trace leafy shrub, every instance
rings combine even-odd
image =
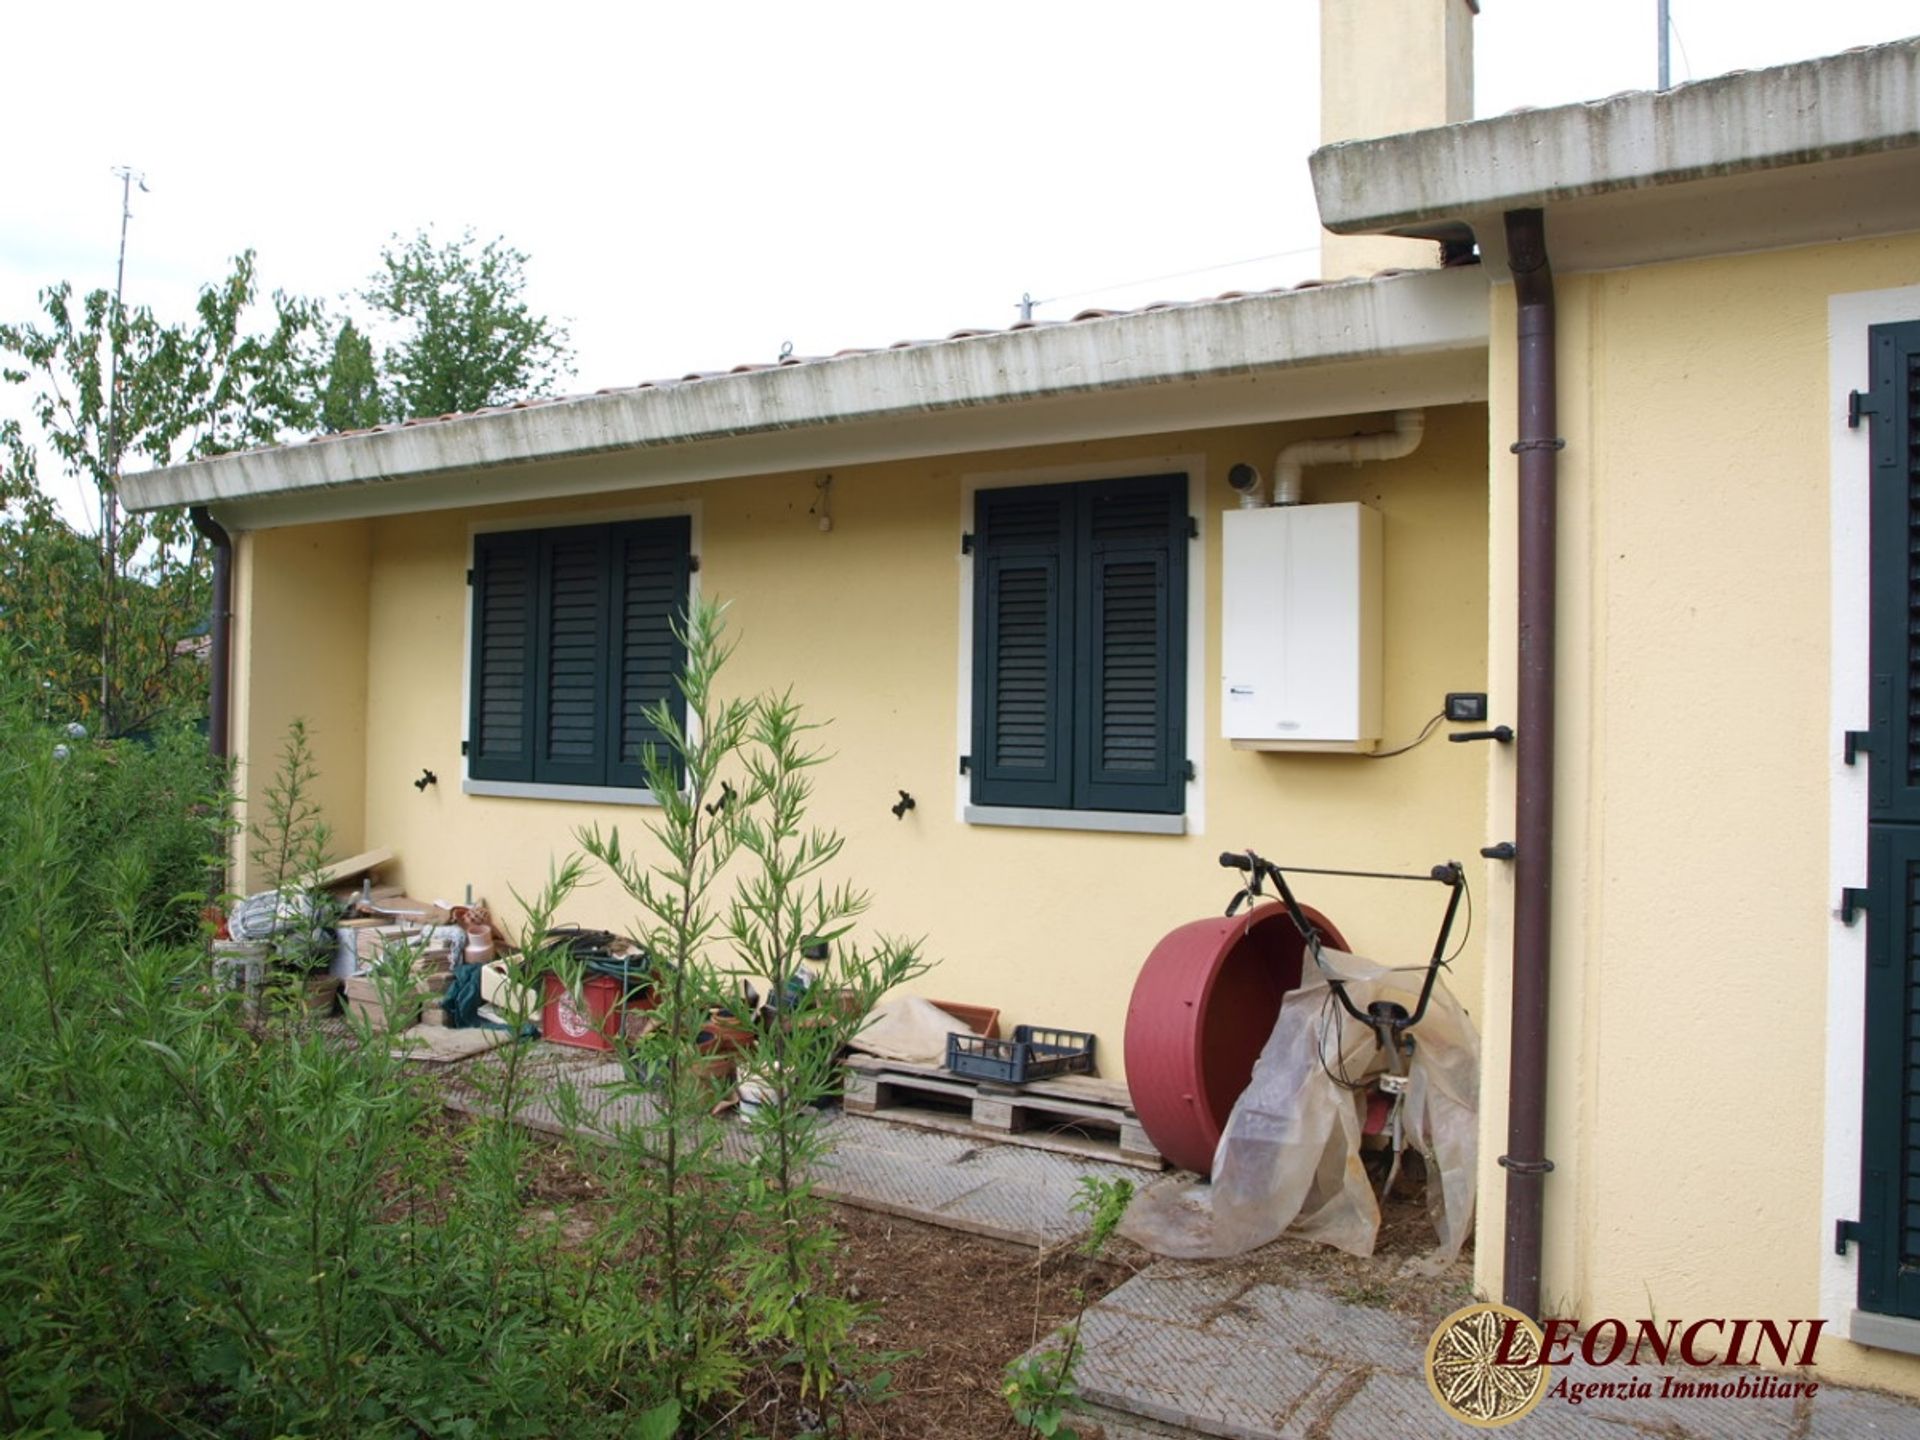
[[[807,1175],[821,1148],[814,1105],[831,1083],[831,1057],[880,992],[920,968],[914,946],[857,947],[847,934],[865,898],[820,880],[840,842],[803,824],[812,756],[790,700],[715,701],[710,687],[725,653],[716,611],[702,609],[688,620],[690,735],[667,728],[674,754],[648,757],[664,802],[645,851],[623,851],[615,834],[585,840],[642,911],[661,998],[652,1030],[620,1040],[636,1119],[578,1153],[609,1196],[590,1235],[572,1235],[530,1195],[524,1046],[479,1069],[487,1119],[450,1123],[437,1090],[364,1025],[344,1044],[292,1008],[262,1020],[236,994],[215,988],[195,925],[212,854],[228,837],[220,774],[179,737],[144,749],[61,737],[0,689],[0,1430],[28,1436],[677,1436],[741,1434],[742,1392],[758,1389],[754,1426],[787,1435],[829,1424],[841,1393],[879,1394],[851,1337],[864,1316],[831,1283],[836,1240]],[[769,996],[791,996],[799,958],[826,940],[837,954],[805,998],[750,1014],[765,1095],[752,1121],[730,1136],[713,1116],[712,1015],[751,973]],[[581,976],[543,944],[558,904],[588,877],[584,860],[567,860],[529,903],[521,943],[577,988]],[[305,765],[295,744],[283,759],[282,787]],[[560,1099],[582,1121],[586,1100]]]

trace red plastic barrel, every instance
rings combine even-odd
[[[1170,1163],[1209,1175],[1221,1132],[1275,1024],[1284,995],[1299,985],[1306,945],[1283,906],[1268,903],[1236,916],[1197,920],[1173,930],[1156,945],[1138,976],[1130,1003],[1125,1034],[1125,1065],[1133,1106],[1149,1138]],[[1329,947],[1347,949],[1339,930],[1310,907],[1301,907]]]

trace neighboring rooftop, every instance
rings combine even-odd
[[[1456,241],[1472,238],[1497,254],[1500,215],[1510,209],[1546,207],[1555,265],[1596,267],[1725,251],[1839,239],[1912,227],[1920,202],[1910,154],[1920,143],[1920,37],[1763,70],[1741,72],[1677,86],[1372,139],[1341,142],[1315,152],[1310,164],[1323,224],[1340,234],[1384,233]],[[1608,219],[1589,233],[1580,221],[1605,207]]]

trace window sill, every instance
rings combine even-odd
[[[1848,1338],[1860,1345],[1911,1355],[1920,1355],[1920,1320],[1857,1310],[1851,1313],[1848,1329]]]
[[[1146,813],[1060,810],[1038,808],[967,805],[963,809],[965,823],[978,825],[1144,834],[1181,835],[1188,831],[1185,815]]]
[[[533,799],[634,806],[657,806],[659,802],[652,790],[644,788],[622,788],[510,781],[480,780],[468,778],[462,782],[463,794],[486,797]]]

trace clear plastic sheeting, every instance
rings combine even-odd
[[[1349,1016],[1309,958],[1300,987],[1285,996],[1276,1024],[1228,1121],[1215,1155],[1211,1183],[1169,1180],[1135,1198],[1120,1233],[1156,1253],[1183,1259],[1237,1256],[1269,1242],[1291,1227],[1296,1233],[1362,1257],[1372,1254],[1380,1225],[1379,1207],[1360,1155],[1368,1080],[1386,1070],[1386,1058],[1371,1028]],[[1402,1115],[1406,1144],[1426,1159],[1428,1211],[1439,1243],[1420,1268],[1442,1265],[1456,1257],[1472,1226],[1477,1155],[1478,1040],[1473,1024],[1442,981],[1437,981],[1426,1014],[1411,1033],[1416,1043]],[[1426,967],[1394,969],[1329,948],[1321,955],[1360,1010],[1386,999],[1414,1009]]]

